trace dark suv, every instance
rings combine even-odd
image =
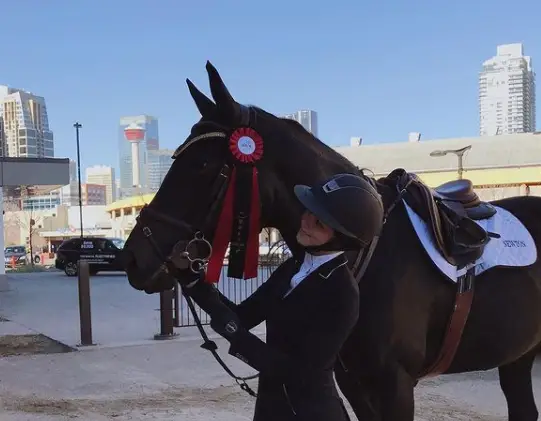
[[[81,243],[81,238],[73,238],[65,241],[58,247],[55,263],[56,268],[62,270],[69,276],[76,276],[78,273],[78,260],[84,260],[89,262],[90,274],[94,275],[101,271],[125,271],[118,262],[117,257],[124,245],[124,241],[116,238],[89,237],[83,239]]]

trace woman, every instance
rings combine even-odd
[[[228,300],[211,284],[198,282],[186,291],[211,318],[211,327],[230,342],[229,352],[260,372],[254,421],[321,420],[349,420],[348,416],[340,398],[333,379],[333,367],[340,349],[356,323],[359,311],[359,288],[348,268],[344,251],[367,246],[381,229],[383,221],[383,206],[379,195],[370,183],[361,177],[349,174],[340,174],[312,187],[299,185],[293,190],[305,209],[297,236],[298,243],[306,249],[302,261],[290,258],[276,269],[265,283],[243,302],[237,305]],[[266,343],[248,331],[266,320]]]

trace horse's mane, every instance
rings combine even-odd
[[[371,178],[375,175],[369,168],[361,168],[357,166],[348,159],[323,142],[303,127],[300,123],[295,120],[281,118],[281,120],[286,122],[294,130],[301,133],[305,136],[309,137],[315,146],[320,149],[326,154],[326,158],[333,159],[339,166],[344,167],[344,172],[351,172],[352,174],[361,175],[365,177]],[[366,175],[364,171],[371,172],[372,177]]]

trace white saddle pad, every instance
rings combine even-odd
[[[522,267],[531,265],[537,261],[537,249],[532,237],[521,221],[508,211],[496,206],[497,213],[488,219],[475,222],[487,231],[499,234],[501,238],[491,238],[485,247],[483,255],[471,265],[459,271],[456,266],[449,264],[438,250],[431,233],[431,228],[403,201],[413,226],[425,250],[435,265],[452,281],[456,283],[459,276],[463,275],[473,265],[476,276],[494,267]]]

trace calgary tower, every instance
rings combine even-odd
[[[131,124],[124,129],[125,138],[131,143],[132,166],[133,182],[134,187],[139,188],[140,184],[139,161],[140,161],[139,154],[139,146],[140,142],[144,139],[145,133],[145,129],[135,124]]]

